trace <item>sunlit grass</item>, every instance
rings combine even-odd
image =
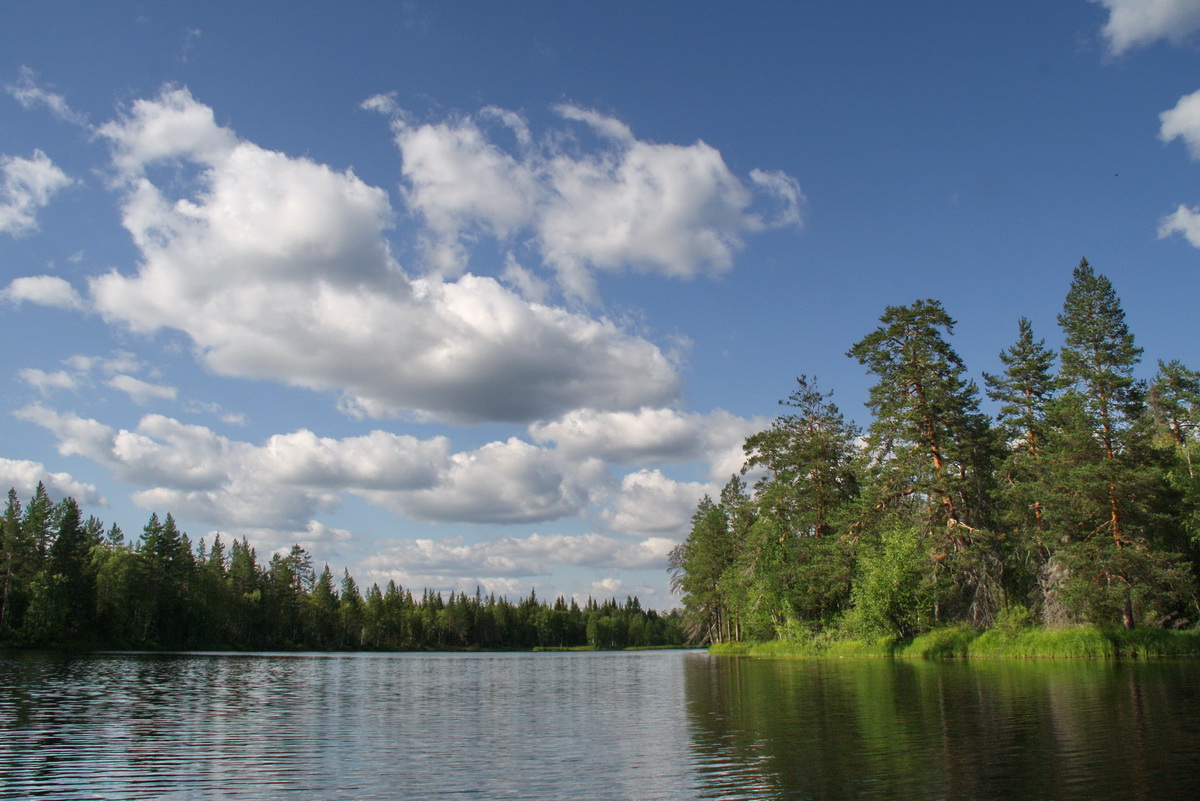
[[[885,637],[872,641],[841,638],[829,634],[759,643],[727,643],[711,647],[710,653],[721,655],[744,655],[758,657],[821,658],[870,657],[919,659],[979,658],[1079,659],[1150,658],[1177,656],[1200,656],[1200,630],[1177,631],[1147,628],[1129,630],[1100,628],[1094,625],[1056,628],[1028,627],[999,627],[980,633],[968,627],[938,628],[909,639]]]

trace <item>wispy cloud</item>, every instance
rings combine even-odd
[[[39,85],[36,73],[29,67],[21,66],[18,79],[15,83],[5,85],[5,91],[17,100],[24,108],[29,109],[41,106],[46,108],[58,119],[84,128],[88,125],[86,115],[72,109],[67,102],[65,97]]]

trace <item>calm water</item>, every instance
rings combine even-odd
[[[424,799],[460,796],[496,799],[1129,799],[1200,798],[1200,663],[993,662],[769,661],[710,657],[701,653],[644,653],[435,655],[0,655],[0,798],[111,799]]]

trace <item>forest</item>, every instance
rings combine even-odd
[[[683,601],[685,630],[694,644],[821,638],[910,637],[943,627],[1070,626],[1194,628],[1200,619],[1196,585],[1200,566],[1200,479],[1197,475],[1200,375],[1177,361],[1160,361],[1150,382],[1134,377],[1142,357],[1111,281],[1081,260],[1057,318],[1063,346],[1050,349],[1025,317],[1017,320],[1017,340],[999,353],[1003,372],[982,375],[983,390],[997,411],[986,415],[980,390],[950,343],[956,321],[932,298],[885,309],[878,326],[847,351],[874,380],[867,403],[872,418],[864,430],[846,418],[814,379],[802,375],[771,427],[746,439],[743,473],[732,476],[717,498],[704,497],[692,517],[690,532],[669,558],[673,584]]]
[[[347,569],[338,583],[327,563],[318,575],[310,554],[299,545],[272,555],[265,566],[245,539],[225,544],[217,533],[209,545],[202,538],[195,548],[168,513],[164,519],[153,513],[137,541],[128,541],[117,524],[107,529],[94,515],[85,518],[73,497],[54,503],[41,483],[25,506],[11,489],[0,528],[0,647],[22,648],[272,650],[410,650],[576,648],[612,649],[682,644],[680,615],[644,610],[636,597],[623,602],[588,600],[583,607],[560,596],[552,604],[538,598],[535,591],[516,603],[490,595],[423,591],[419,598],[390,580],[384,590],[374,583],[364,595]]]

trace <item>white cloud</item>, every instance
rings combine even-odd
[[[47,429],[56,435],[60,454],[85,456],[112,471],[117,478],[140,488],[133,497],[142,506],[171,509],[180,516],[234,530],[253,528],[292,532],[305,528],[315,512],[337,507],[342,493],[353,493],[374,504],[411,517],[440,522],[511,523],[549,520],[579,513],[612,480],[598,460],[571,461],[554,452],[513,439],[490,443],[476,450],[451,454],[448,440],[441,436],[426,440],[379,431],[342,439],[322,438],[307,430],[273,436],[261,445],[230,439],[202,426],[185,424],[163,415],[147,414],[133,430],[116,430],[100,422],[34,404],[17,411],[18,418]]]
[[[1182,234],[1193,247],[1200,248],[1200,207],[1190,208],[1181,204],[1175,212],[1163,218],[1159,225],[1158,234],[1161,239],[1174,234]]]
[[[226,410],[219,403],[200,401],[192,399],[185,402],[184,407],[187,412],[195,414],[206,414],[214,416],[223,422],[233,425],[245,425],[247,421],[244,413]]]
[[[491,278],[468,275],[449,283],[433,277],[410,281],[395,262],[383,235],[393,216],[385,193],[344,172],[261,148],[216,125],[211,110],[176,88],[153,100],[139,100],[128,115],[99,128],[110,142],[125,186],[124,222],[143,255],[135,276],[112,272],[90,282],[95,306],[107,319],[146,332],[169,326],[189,334],[206,364],[219,374],[272,379],[298,386],[343,392],[342,408],[359,414],[385,416],[403,412],[458,421],[522,421],[551,416],[586,402],[614,410],[670,401],[679,387],[674,366],[654,344],[621,331],[614,323],[526,301]],[[164,160],[184,162],[200,168],[192,196],[173,201],[143,173],[148,165]],[[438,203],[454,205],[435,187]]]
[[[36,75],[32,69],[22,65],[17,83],[6,85],[5,90],[19,102],[24,108],[29,109],[42,105],[49,109],[54,116],[73,125],[87,126],[86,116],[71,109],[63,96],[52,92],[38,85]]]
[[[16,278],[4,290],[0,291],[0,296],[12,303],[28,302],[51,307],[76,310],[85,308],[85,301],[66,280],[55,276],[42,275]]]
[[[15,489],[22,503],[32,497],[38,483],[43,483],[49,495],[56,500],[70,496],[82,505],[107,505],[107,501],[98,491],[94,485],[80,482],[67,473],[59,472],[50,472],[43,464],[31,461],[0,458],[0,489]]]
[[[1150,44],[1160,39],[1166,39],[1177,45],[1200,27],[1200,0],[1091,0],[1104,6],[1111,14],[1101,32],[1109,43],[1110,53],[1120,55],[1132,48]]]
[[[1184,140],[1193,159],[1200,160],[1200,90],[1189,95],[1181,97],[1175,107],[1160,114],[1160,138],[1165,142],[1170,142],[1177,138]]]
[[[119,374],[114,376],[107,382],[109,386],[124,392],[138,405],[145,405],[155,400],[175,400],[178,394],[177,388],[170,386],[150,383],[126,374]]]
[[[460,538],[406,540],[384,545],[377,553],[362,563],[372,573],[417,572],[429,575],[454,576],[472,575],[494,578],[549,575],[557,566],[632,569],[665,569],[667,556],[675,542],[661,538],[632,539],[594,534],[572,535],[535,533],[525,538],[509,537],[468,544]]]
[[[51,373],[35,368],[27,368],[19,371],[18,375],[23,381],[36,389],[43,395],[49,394],[51,390],[64,390],[73,391],[78,388],[79,383],[76,377],[62,370]]]
[[[1200,160],[1200,91],[1182,97],[1173,108],[1160,114],[1160,138],[1165,142],[1171,142],[1178,138],[1184,141],[1193,160]],[[1160,222],[1158,233],[1161,238],[1176,234],[1182,234],[1192,246],[1200,248],[1200,208],[1190,208],[1184,205],[1179,205],[1175,212],[1163,218]]]
[[[623,477],[615,509],[605,515],[609,528],[620,533],[646,536],[655,534],[676,543],[686,535],[689,522],[704,494],[713,494],[715,486],[692,482],[680,482],[670,479],[657,470],[642,470]]]
[[[57,437],[60,454],[83,456],[109,469],[120,480],[141,488],[132,495],[135,502],[146,508],[172,510],[177,516],[211,524],[229,532],[272,531],[288,535],[305,530],[316,511],[334,506],[339,501],[333,489],[288,485],[271,473],[269,454],[249,443],[230,440],[201,426],[187,425],[160,415],[146,415],[134,430],[116,430],[95,420],[57,412],[36,404],[17,411],[18,418],[50,430]]]
[[[116,167],[129,176],[140,175],[148,165],[161,160],[187,159],[204,165],[215,165],[233,154],[237,146],[237,140],[233,132],[216,124],[212,109],[195,101],[187,89],[167,88],[155,99],[138,99],[123,119],[102,124],[96,132],[111,142],[114,150],[113,160]]]
[[[448,467],[435,485],[413,491],[361,493],[370,501],[416,518],[432,522],[525,523],[551,520],[578,514],[591,502],[594,492],[610,481],[603,465],[592,459],[574,463],[560,454],[511,438],[503,442],[493,442],[473,451],[457,453],[450,458]]]
[[[363,490],[415,489],[432,486],[449,461],[449,441],[443,437],[424,440],[376,430],[366,435],[338,440],[317,436],[312,432],[304,429],[292,433],[272,436],[256,456],[257,466],[269,480],[291,485],[319,488],[347,487]]]
[[[40,150],[35,150],[31,159],[6,155],[0,156],[0,232],[17,236],[37,229],[36,212],[47,205],[54,194],[71,184],[72,180]]]
[[[530,435],[538,442],[554,442],[562,452],[578,457],[585,455],[594,456],[613,463],[630,465],[647,463],[674,464],[691,461],[704,461],[713,464],[719,475],[725,475],[730,453],[735,453],[738,460],[732,471],[740,468],[743,441],[750,435],[764,428],[769,423],[763,419],[745,419],[721,410],[708,414],[683,413],[667,408],[643,408],[635,411],[605,412],[589,409],[575,410],[554,421],[536,423],[530,426]]]
[[[423,217],[434,235],[428,247],[436,269],[446,272],[465,268],[465,243],[485,233],[505,243],[521,232],[531,237],[545,265],[554,270],[566,291],[589,300],[595,295],[591,271],[628,269],[684,278],[727,271],[745,236],[768,227],[798,225],[803,197],[795,180],[782,173],[753,170],[748,185],[730,171],[718,151],[701,141],[688,146],[656,144],[638,140],[624,123],[591,110],[566,104],[555,109],[567,122],[583,124],[601,139],[596,152],[581,152],[570,129],[557,132],[535,147],[524,120],[513,112],[490,108],[475,116],[457,116],[443,122],[414,125],[388,97],[367,100],[366,107],[392,114],[396,140],[402,156],[407,203]],[[516,134],[516,152],[505,151],[484,128],[489,119],[499,119]],[[756,194],[773,200],[777,207],[770,216],[754,209]]]
[[[436,237],[430,249],[434,268],[444,274],[455,274],[465,267],[466,255],[460,240],[478,231],[504,239],[526,225],[533,212],[538,187],[534,176],[524,164],[487,141],[482,130],[471,120],[452,120],[445,123],[412,127],[401,124],[396,125],[396,141],[403,155],[402,173],[407,182],[406,199],[409,205],[420,212]]]

